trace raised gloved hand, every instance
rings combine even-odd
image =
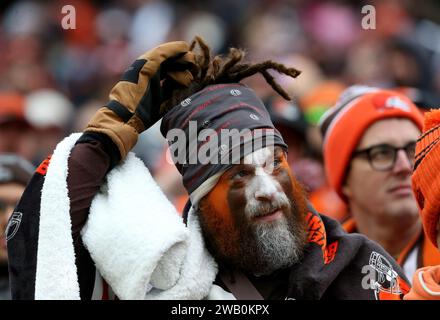
[[[194,55],[189,50],[189,45],[183,41],[176,41],[163,44],[143,54],[126,70],[121,79],[112,89],[109,96],[110,102],[98,111],[86,127],[85,132],[91,132],[105,134],[115,143],[123,159],[136,143],[139,134],[150,127],[161,118],[160,105],[169,98],[170,89],[174,86],[189,86],[193,78],[190,71],[194,66]]]

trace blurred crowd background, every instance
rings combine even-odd
[[[202,36],[215,54],[227,53],[230,46],[244,48],[253,62],[271,59],[301,70],[302,74],[296,79],[273,75],[294,99],[288,102],[276,95],[260,75],[245,80],[262,98],[270,111],[273,121],[289,146],[288,160],[298,178],[308,192],[309,198],[316,210],[344,222],[348,217],[347,207],[327,184],[322,162],[322,138],[317,125],[324,112],[335,104],[341,92],[350,85],[359,84],[394,89],[408,95],[422,111],[440,106],[440,1],[436,0],[342,0],[338,1],[312,0],[149,0],[99,1],[84,0],[24,1],[1,0],[0,5],[0,285],[0,299],[9,298],[5,229],[12,211],[33,171],[53,150],[58,142],[71,133],[82,131],[95,112],[108,101],[108,93],[125,69],[142,53],[163,42],[177,40],[191,41],[196,34]],[[135,152],[145,163],[168,197],[181,213],[187,198],[180,176],[167,153],[166,143],[157,125],[140,136]],[[61,10],[68,4],[75,9],[75,29],[63,29],[62,21],[67,15]],[[362,22],[371,11],[362,11],[367,4],[375,9],[375,21],[367,20],[374,29],[363,29]]]
[[[196,35],[203,36],[215,54],[225,53],[231,45],[246,49],[249,59],[256,62],[268,59],[276,60],[303,71],[296,80],[284,78],[277,79],[295,99],[288,102],[277,96],[258,74],[249,81],[265,101],[273,116],[274,122],[288,142],[290,147],[289,160],[298,177],[306,187],[314,204],[319,211],[342,216],[343,209],[335,194],[326,188],[325,176],[322,167],[320,133],[316,126],[320,117],[337,99],[342,90],[353,83],[398,89],[409,95],[421,109],[440,106],[440,2],[436,0],[428,1],[383,0],[377,1],[232,0],[199,0],[185,1],[133,0],[119,1],[57,0],[51,1],[1,1],[0,7],[0,153],[14,153],[26,159],[36,166],[50,153],[62,138],[72,132],[81,131],[97,109],[106,103],[108,92],[128,65],[143,52],[160,43],[173,40],[190,40]],[[164,141],[157,126],[142,135],[135,150],[150,169],[170,199],[181,209],[186,199],[177,172],[167,159]],[[366,5],[373,5],[376,11],[376,29],[367,30],[362,29],[362,8]],[[61,10],[64,5],[74,6],[76,13],[76,29],[64,30],[61,23],[64,15]]]

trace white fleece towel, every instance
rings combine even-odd
[[[96,265],[98,271],[120,299],[201,299],[208,296],[217,272],[217,266],[214,260],[206,250],[196,215],[191,215],[187,228],[173,206],[159,188],[142,162],[130,153],[124,162],[112,170],[107,176],[107,181],[93,200],[88,220],[81,233],[83,241]],[[37,299],[79,299],[79,288],[74,260],[74,252],[70,229],[69,200],[67,194],[67,162],[69,154],[80,134],[74,134],[62,141],[57,147],[52,157],[43,188],[38,253],[36,285],[40,288]]]
[[[218,271],[217,264],[207,250],[204,243],[201,232],[197,215],[191,210],[188,215],[188,228],[190,231],[189,246],[181,272],[180,276],[175,286],[167,290],[158,290],[154,288],[147,294],[146,299],[174,300],[174,299],[183,300],[185,299],[198,300],[208,297],[213,286],[212,285]]]
[[[68,168],[67,167],[67,160],[74,145],[81,134],[74,134],[69,137],[64,139],[62,143],[58,144],[51,159],[50,166],[46,174],[42,190],[42,194],[40,206],[40,219],[35,286],[35,300],[48,299],[53,300],[58,299],[75,300],[80,299],[79,292],[79,285],[77,277],[73,241],[71,234],[70,205],[68,196],[67,181]]]
[[[186,254],[188,243],[188,231],[174,207],[167,199],[154,181],[145,165],[130,152],[124,163],[113,169],[107,176],[107,182],[100,193],[94,198],[88,220],[82,231],[82,239],[100,273],[120,299],[144,299],[149,284],[155,287],[165,290],[175,285],[180,274],[180,270]]]

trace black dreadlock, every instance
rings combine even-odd
[[[243,60],[246,54],[244,50],[235,48],[230,48],[229,53],[225,58],[219,55],[212,57],[210,48],[201,37],[196,36],[190,46],[190,50],[194,51],[196,44],[200,47],[201,53],[196,54],[196,64],[193,71],[194,80],[188,88],[181,88],[173,91],[170,99],[164,102],[160,110],[165,113],[185,98],[201,90],[207,86],[214,84],[225,83],[236,83],[257,73],[261,73],[269,85],[286,100],[291,100],[289,94],[276,82],[274,78],[268,71],[270,68],[278,72],[296,78],[301,72],[294,68],[289,68],[282,64],[269,60],[254,64],[244,63]]]

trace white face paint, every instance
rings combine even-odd
[[[229,257],[235,266],[256,275],[269,274],[276,270],[289,267],[300,260],[307,237],[304,216],[305,201],[301,191],[293,192],[294,183],[281,147],[260,149],[245,157],[242,163],[232,168],[223,181],[218,193],[209,198],[211,207],[217,207],[221,210],[214,210],[216,215],[214,220],[207,219],[202,226],[211,239],[219,239],[213,244],[220,244],[214,250],[214,256]],[[231,215],[230,221],[222,223],[225,213]],[[208,216],[211,212],[207,210],[200,213],[202,217]],[[219,211],[229,207],[229,212]],[[231,237],[231,227],[235,236]],[[288,197],[288,191],[293,193]]]
[[[300,260],[302,244],[295,231],[289,223],[288,218],[292,220],[292,214],[286,215],[291,212],[291,207],[290,202],[282,187],[281,183],[276,178],[274,170],[280,165],[275,157],[273,148],[264,148],[258,150],[244,158],[244,163],[253,168],[253,173],[248,178],[245,188],[246,205],[245,206],[245,214],[251,223],[254,236],[251,240],[255,242],[251,246],[258,253],[259,261],[264,261],[265,268],[258,272],[254,272],[254,274],[268,274],[278,269],[288,267]]]
[[[274,151],[273,147],[265,147],[254,152],[244,157],[244,163],[253,167],[254,171],[253,175],[248,182],[245,188],[246,206],[246,215],[250,218],[261,215],[265,215],[283,207],[290,207],[288,199],[281,185],[272,175],[274,168]]]

